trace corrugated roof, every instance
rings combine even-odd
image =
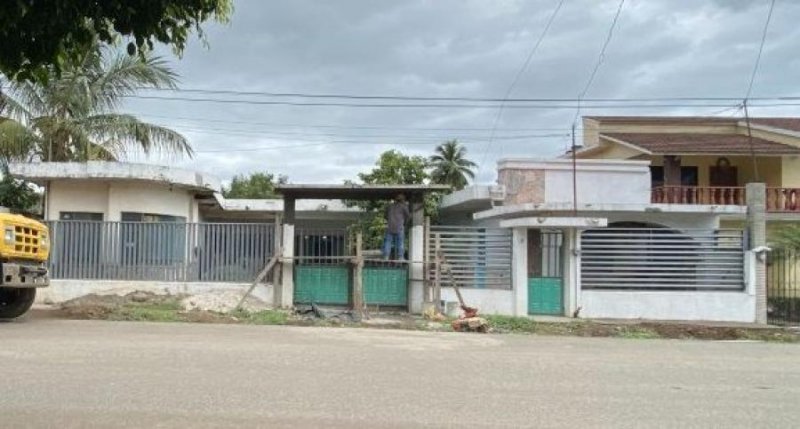
[[[746,136],[735,134],[707,134],[685,133],[602,133],[600,137],[609,137],[632,145],[654,154],[668,154],[672,155],[687,154],[739,154],[746,155],[751,153],[750,139]],[[765,155],[777,155],[800,154],[800,148],[774,142],[754,137],[752,140],[753,150],[756,154]]]

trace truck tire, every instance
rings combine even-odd
[[[36,288],[14,288],[0,287],[0,319],[12,319],[20,316],[29,310],[33,303],[35,298],[36,292]]]

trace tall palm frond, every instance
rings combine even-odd
[[[0,93],[0,117],[6,117],[27,128],[29,132],[22,141],[19,134],[11,140],[11,131],[6,132],[6,139],[0,134],[0,156],[17,157],[20,161],[31,157],[49,161],[76,161],[96,159],[118,160],[133,152],[192,157],[194,152],[185,137],[168,128],[143,122],[131,115],[116,113],[124,97],[135,93],[142,88],[176,88],[177,76],[161,58],[147,56],[132,56],[109,49],[98,48],[72,63],[64,66],[60,76],[55,75],[45,84],[33,84],[25,82],[0,82],[9,87],[8,91]],[[21,153],[25,147],[30,150],[26,153]]]
[[[435,153],[429,159],[432,167],[431,178],[435,183],[448,185],[457,190],[462,189],[468,184],[470,179],[474,179],[475,175],[473,170],[477,165],[466,158],[466,149],[455,140],[451,140],[444,143],[436,148]]]

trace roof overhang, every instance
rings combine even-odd
[[[499,223],[500,227],[509,228],[519,227],[534,228],[545,228],[549,227],[574,228],[582,229],[606,227],[609,219],[600,217],[524,217],[515,219],[501,220]]]
[[[156,183],[184,188],[200,192],[220,192],[220,182],[216,177],[193,171],[169,167],[144,164],[102,161],[74,162],[9,163],[9,172],[13,176],[39,184],[59,180],[116,181],[124,181]]]
[[[275,190],[287,199],[327,199],[350,200],[374,200],[391,199],[399,194],[403,194],[408,198],[418,198],[428,193],[435,192],[444,192],[450,190],[450,186],[440,185],[362,185],[358,184],[338,185],[298,184],[276,186]]]

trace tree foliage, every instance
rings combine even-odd
[[[0,72],[14,80],[45,82],[54,72],[57,76],[64,65],[74,63],[94,50],[97,39],[104,44],[114,44],[124,38],[128,43],[128,52],[132,55],[152,49],[155,43],[170,45],[177,55],[181,54],[192,31],[196,31],[202,39],[203,34],[201,24],[210,19],[226,22],[232,11],[232,0],[8,0],[3,2],[0,20]]]
[[[263,199],[278,198],[279,196],[275,191],[275,184],[285,184],[287,181],[287,177],[282,175],[276,176],[270,173],[262,172],[264,173],[253,173],[249,175],[237,175],[232,179],[230,187],[223,187],[222,191],[225,198],[256,199]]]
[[[409,184],[428,184],[430,177],[427,171],[429,166],[426,158],[421,156],[409,156],[395,150],[390,150],[381,154],[371,171],[359,173],[358,178],[364,184],[386,185]],[[390,201],[380,200],[382,201],[364,201],[350,202],[349,205],[361,207],[366,213],[355,227],[362,232],[366,246],[375,249],[379,248],[382,242],[386,227],[385,210]],[[425,213],[430,216],[435,217],[438,205],[438,195],[428,195],[424,202]]]
[[[153,152],[192,156],[192,149],[184,137],[170,129],[140,121],[136,117],[115,112],[124,96],[136,93],[141,87],[174,88],[176,83],[176,74],[160,59],[149,55],[131,56],[113,49],[97,46],[74,63],[65,64],[60,76],[54,74],[45,82],[0,82],[10,88],[0,95],[0,155],[3,161],[29,161],[33,160],[58,161],[113,160],[122,158],[133,149],[148,154]]]
[[[28,215],[34,212],[40,201],[41,196],[33,190],[27,182],[13,178],[9,173],[7,167],[4,167],[2,173],[2,180],[0,180],[0,206],[4,207],[15,213],[19,213]]]
[[[432,183],[448,185],[454,190],[460,190],[467,186],[470,180],[475,178],[475,174],[473,170],[477,165],[466,158],[467,149],[455,140],[450,140],[438,146],[435,150],[435,154],[429,158],[430,165],[432,169],[431,174]]]

